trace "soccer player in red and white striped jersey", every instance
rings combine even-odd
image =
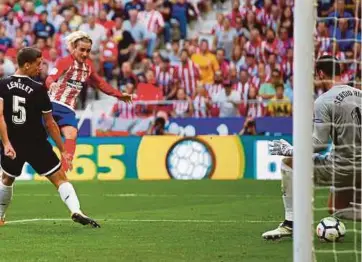
[[[165,25],[165,23],[162,15],[159,11],[155,10],[154,4],[152,0],[147,0],[146,3],[145,7],[145,11],[138,13],[138,19],[147,29],[147,31],[157,34],[161,33]]]
[[[98,88],[106,94],[116,97],[125,102],[131,102],[131,96],[127,94],[123,94],[111,86],[102,78],[97,74],[91,61],[89,55],[91,50],[92,42],[91,38],[85,33],[81,31],[76,31],[69,35],[67,39],[71,55],[65,57],[58,60],[55,67],[46,80],[46,85],[49,90],[49,95],[53,105],[53,114],[65,138],[65,151],[73,158],[75,152],[77,133],[78,135],[77,124],[74,110],[78,96],[83,87],[90,81],[94,83],[94,86]],[[68,171],[69,168],[65,162],[63,162],[64,171]]]
[[[196,89],[196,84],[200,77],[200,73],[198,68],[195,63],[194,64],[190,58],[189,59],[189,54],[187,50],[185,50],[185,49],[181,51],[181,64],[177,69],[177,76],[181,81],[181,87],[185,89],[187,96],[191,96],[195,93]]]

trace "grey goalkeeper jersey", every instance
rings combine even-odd
[[[314,105],[314,119],[313,144],[315,153],[326,147],[330,138],[333,143],[330,155],[330,159],[333,163],[333,168],[338,172],[345,172],[349,173],[361,169],[361,122],[362,100],[362,91],[346,85],[336,85],[317,99]]]

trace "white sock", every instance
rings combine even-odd
[[[8,207],[12,199],[13,191],[13,186],[7,186],[3,184],[1,180],[0,181],[0,219],[4,219],[6,210]]]
[[[69,210],[70,210],[72,214],[75,213],[81,213],[80,208],[80,204],[76,193],[71,183],[67,182],[65,182],[59,186],[58,191],[62,200],[67,206]]]
[[[282,162],[281,170],[282,176],[282,185],[283,197],[282,195],[285,212],[285,220],[292,221],[293,221],[293,200],[292,196],[293,192],[292,187],[293,182],[292,181],[292,169],[288,166]]]

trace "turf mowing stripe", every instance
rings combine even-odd
[[[281,221],[270,221],[248,220],[244,221],[232,220],[184,220],[162,219],[96,219],[94,220],[109,222],[150,222],[171,223],[277,223]],[[7,221],[6,224],[15,224],[40,222],[51,221],[67,221],[71,222],[73,221],[69,218],[37,218],[33,219],[29,219],[17,220]]]

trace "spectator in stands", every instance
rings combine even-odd
[[[172,66],[180,66],[181,62],[180,57],[180,47],[179,40],[177,39],[172,41],[172,52],[170,52],[169,56],[170,62]]]
[[[251,53],[247,53],[245,61],[245,63],[241,65],[238,69],[241,70],[247,70],[250,75],[253,76],[257,75],[258,71],[258,66],[256,62],[255,55]]]
[[[1,49],[0,50],[0,64],[3,70],[3,76],[9,76],[15,73],[16,68],[15,67],[14,63],[9,59],[5,57],[5,51]]]
[[[206,84],[204,85],[206,90],[207,90],[208,95],[212,100],[223,88],[223,84],[222,84],[224,79],[223,78],[222,73],[220,70],[215,72],[214,82],[210,84]]]
[[[226,19],[225,18],[223,25],[223,29],[219,31],[215,38],[214,43],[215,48],[223,48],[225,51],[225,55],[226,59],[230,60],[231,59],[232,51],[234,47],[237,43],[238,41],[238,37],[237,33],[235,29],[231,27],[230,20]]]
[[[156,42],[157,38],[156,34],[148,32],[146,27],[140,22],[138,20],[138,11],[134,9],[133,9],[129,11],[129,15],[130,19],[123,22],[123,29],[130,32],[132,36],[136,43],[136,50],[143,50],[144,46],[148,47],[147,48],[147,56],[152,57],[153,52],[156,46]]]
[[[251,85],[248,90],[247,96],[242,98],[244,99],[243,100],[240,109],[241,115],[255,118],[264,116],[264,108],[262,99],[258,94],[258,92],[255,86]]]
[[[138,54],[138,50],[136,48],[136,42],[132,36],[132,34],[128,31],[122,28],[117,31],[118,37],[118,63],[120,68],[122,68],[123,63],[128,61],[128,62],[132,65],[136,58]],[[121,23],[122,19],[117,17],[118,23]]]
[[[241,97],[244,101],[245,100],[249,92],[249,89],[252,84],[251,83],[249,74],[247,70],[241,70],[240,73],[239,82],[235,84],[234,84],[233,88],[239,93],[240,93]]]
[[[184,88],[179,88],[177,91],[176,100],[173,105],[173,109],[172,114],[171,112],[172,117],[189,117],[193,115],[193,106],[192,101],[188,95],[186,93]]]
[[[347,19],[342,18],[338,20],[338,26],[337,28],[333,27],[330,28],[330,36],[335,39],[336,39],[338,44],[341,51],[346,51],[351,49],[354,41],[355,40],[355,36],[353,32],[353,30],[348,28],[348,23]]]
[[[251,13],[255,13],[257,12],[257,8],[254,4],[252,0],[244,0],[242,4],[240,5],[239,9],[240,15],[243,20],[245,20],[249,12]]]
[[[283,11],[281,18],[280,25],[280,26],[284,27],[288,31],[288,35],[289,37],[293,37],[293,24],[294,22],[293,11],[291,7],[286,7]],[[276,29],[275,31],[277,31]]]
[[[106,78],[108,82],[112,81],[113,79],[113,72],[115,69],[117,65],[118,48],[116,43],[114,42],[112,37],[111,36],[111,31],[108,31],[108,39],[102,44],[101,49],[100,62],[103,66],[103,71]]]
[[[199,80],[200,76],[199,68],[197,66],[189,57],[189,52],[185,49],[184,48],[181,52],[181,64],[177,69],[177,76],[181,81],[181,87],[185,89],[185,91],[188,96],[192,96],[195,94],[197,81]]]
[[[42,11],[39,18],[39,21],[35,23],[34,28],[33,30],[36,37],[46,38],[53,37],[55,30],[54,26],[50,23],[48,21],[48,15],[47,11]]]
[[[231,13],[226,17],[228,18],[224,20],[229,20],[232,27],[235,27],[236,23],[236,19],[237,17],[241,17],[241,14],[239,9],[240,7],[240,1],[238,0],[233,0],[232,3],[232,8]]]
[[[209,116],[209,110],[211,106],[211,101],[204,86],[200,83],[199,83],[196,90],[196,94],[193,98],[193,117],[200,118],[204,118]]]
[[[275,96],[269,101],[268,106],[268,115],[275,117],[286,117],[291,116],[292,112],[292,106],[290,100],[285,96],[284,95],[284,87],[283,83],[277,83],[275,86]]]
[[[37,21],[38,21],[38,17],[35,12],[34,6],[34,2],[29,0],[27,1],[26,1],[21,11],[17,13],[19,20],[20,18],[20,23],[29,23],[30,28],[32,29]]]
[[[333,12],[328,15],[328,17],[333,18],[338,18],[338,22],[340,18],[346,18],[346,19],[348,22],[348,26],[349,28],[353,28],[354,24],[354,16],[349,12],[345,10],[345,0],[336,0],[334,4],[335,5],[334,10]],[[332,31],[331,27],[332,28],[337,26],[336,25],[337,20],[331,19],[329,21],[329,26]]]
[[[244,64],[245,64],[245,56],[242,56],[242,49],[240,45],[238,45],[234,47],[232,57],[230,63],[236,67],[237,71],[240,71],[241,66]]]
[[[176,90],[172,89],[172,86],[174,81],[177,77],[177,73],[175,67],[170,66],[170,59],[166,57],[162,57],[162,60],[160,66],[156,66],[154,72],[155,70],[155,74],[157,85],[159,86],[163,89],[163,93],[165,97],[173,97],[175,94]]]
[[[40,14],[45,11],[48,15],[49,14],[52,12],[53,6],[54,8],[57,4],[56,1],[46,0],[40,0],[41,4],[39,5],[35,8],[35,12],[38,14]]]
[[[186,39],[187,37],[187,32],[188,12],[188,6],[185,0],[177,0],[175,4],[173,5],[172,10],[172,18],[176,19],[177,20],[179,24],[180,34],[181,39]]]
[[[229,80],[232,85],[233,85],[237,84],[239,80],[238,75],[238,74],[237,70],[235,66],[231,65],[229,68],[229,75],[227,79],[223,78],[225,80]]]
[[[164,0],[160,9],[164,22],[164,37],[166,48],[169,52],[171,49],[171,44],[172,40],[171,35],[171,22],[172,6],[173,6],[171,2],[167,0]]]
[[[157,117],[154,122],[152,126],[149,129],[147,133],[147,135],[166,135],[165,129],[166,123],[165,119],[162,117]]]
[[[293,75],[292,75],[288,78],[290,79],[286,82],[284,92],[284,96],[288,98],[291,103],[293,103]]]
[[[164,93],[165,99],[166,100],[174,100],[176,99],[177,91],[180,87],[180,80],[177,78],[175,78],[171,83],[171,85],[167,92]]]
[[[209,84],[213,83],[214,79],[214,73],[219,70],[219,65],[215,55],[209,50],[209,44],[207,40],[206,39],[202,39],[200,45],[200,51],[199,53],[195,53],[191,56],[191,60],[199,67],[200,71],[200,80],[202,84]]]
[[[146,28],[149,33],[152,33],[157,35],[161,35],[163,32],[165,25],[165,23],[163,17],[159,11],[155,10],[155,5],[152,0],[146,0],[145,9],[145,10],[138,13],[138,19]]]
[[[47,45],[46,40],[47,39],[41,38],[37,38],[35,44],[36,48],[37,48],[42,51],[42,55],[45,60],[49,60],[50,57],[49,54],[50,47]]]
[[[211,30],[211,34],[214,35],[219,34],[217,33],[223,29],[223,22],[225,18],[224,14],[222,13],[218,13],[217,16],[217,23],[213,26]]]
[[[241,135],[257,135],[256,128],[256,123],[254,118],[252,117],[247,117],[245,121],[242,130],[238,133]]]
[[[118,78],[118,86],[121,91],[125,90],[127,84],[130,83],[137,87],[137,82],[138,84],[137,78],[133,72],[132,73],[132,68],[130,63],[128,62],[124,62],[122,65],[121,72]]]
[[[287,51],[287,52],[286,56],[282,62],[281,71],[282,69],[284,80],[286,81],[293,73],[293,60],[294,56],[293,53],[293,49],[291,48],[290,47]]]
[[[225,81],[223,84],[223,89],[213,97],[213,102],[218,104],[220,109],[219,117],[231,117],[240,116],[239,111],[238,109],[241,102],[240,95],[237,91],[232,89],[232,85],[230,81]]]
[[[79,30],[86,32],[89,35],[93,42],[91,51],[90,56],[90,58],[93,62],[97,71],[101,70],[100,69],[100,58],[101,52],[100,48],[103,44],[107,38],[107,36],[106,29],[101,25],[96,23],[96,19],[95,15],[89,15],[87,19],[87,23],[80,25]]]
[[[125,19],[130,19],[130,11],[133,10],[137,10],[137,13],[143,11],[144,9],[144,5],[142,1],[138,0],[132,0],[125,5],[124,14]]]
[[[279,50],[278,49],[278,54],[280,57],[284,57],[285,56],[287,51],[289,48],[293,48],[293,40],[290,38],[289,37],[288,31],[286,28],[282,27],[280,27],[279,32],[279,36],[281,44]]]
[[[10,47],[12,47],[13,42],[11,38],[8,35],[7,37],[6,28],[4,24],[0,24],[0,49],[4,50],[5,51]]]
[[[16,31],[20,26],[19,20],[16,17],[14,11],[9,11],[7,15],[6,19],[3,23],[5,27],[6,35],[11,39],[15,39],[16,35]]]
[[[55,43],[55,48],[56,48],[59,55],[59,56],[63,57],[68,55],[69,53],[67,49],[67,45],[66,38],[70,33],[70,29],[67,23],[65,22],[64,22],[60,24],[60,26],[59,30],[55,35],[54,41]]]
[[[262,49],[261,45],[262,43],[259,30],[257,29],[252,29],[250,33],[250,37],[249,42],[248,40],[244,46],[244,49],[248,55],[249,54],[254,55],[254,56],[258,62],[259,61],[262,59]]]
[[[99,14],[96,22],[101,25],[105,28],[107,34],[111,32],[112,32],[112,30],[115,26],[116,22],[113,20],[109,20],[107,17],[107,11],[103,9],[102,9]]]
[[[55,6],[52,6],[51,10],[48,14],[48,21],[51,21],[54,27],[56,32],[59,30],[60,26],[64,21],[65,20],[64,16],[60,15],[58,12],[59,9],[57,5],[53,5]]]
[[[271,82],[266,82],[262,84],[261,85],[259,92],[260,96],[264,99],[270,99],[274,97],[276,93],[275,87],[277,83],[278,84],[282,83],[282,80],[280,72],[276,69],[272,71],[272,77]]]
[[[222,48],[218,48],[216,51],[216,56],[217,62],[223,75],[224,79],[226,79],[228,78],[228,74],[230,66],[230,64],[228,60],[226,60],[225,55],[225,50]],[[236,69],[238,72],[237,68]]]

